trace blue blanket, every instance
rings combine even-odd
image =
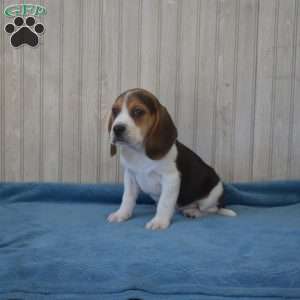
[[[0,183],[0,299],[95,299],[99,300],[114,299],[156,299],[182,299],[186,300],[203,299],[300,299],[300,182],[273,182],[263,183],[225,185],[225,199],[239,215],[234,218],[215,215],[192,220],[176,214],[171,227],[164,231],[149,231],[144,228],[145,223],[154,215],[155,207],[147,196],[141,195],[133,219],[121,224],[110,224],[106,222],[106,216],[117,208],[121,199],[122,187],[118,185],[89,185],[34,183]]]

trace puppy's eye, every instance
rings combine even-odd
[[[137,118],[142,116],[143,114],[144,116],[145,111],[139,108],[134,108],[131,113],[132,117]]]
[[[113,107],[112,110],[112,116],[115,118],[119,113],[119,109],[117,107]]]

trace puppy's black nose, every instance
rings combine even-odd
[[[121,135],[125,132],[126,128],[126,125],[122,124],[116,124],[113,128],[114,133],[116,137],[118,137],[123,136]]]

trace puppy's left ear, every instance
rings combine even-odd
[[[177,130],[175,126],[171,117],[165,107],[159,104],[156,114],[156,119],[153,125],[145,139],[144,143],[146,155],[153,160],[157,160],[161,158],[167,154],[176,140],[177,136]]]
[[[110,155],[113,156],[116,154],[117,150],[116,146],[112,144],[110,146]],[[109,118],[108,125],[108,132],[110,133],[113,121],[112,118],[112,117],[111,113]]]

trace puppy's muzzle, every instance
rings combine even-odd
[[[120,141],[124,140],[124,138],[126,131],[127,128],[125,124],[120,123],[115,125],[114,124],[113,131],[114,135],[116,140],[120,140]]]

